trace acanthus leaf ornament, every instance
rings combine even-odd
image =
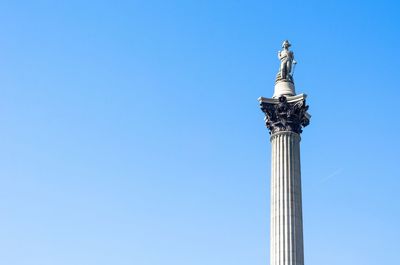
[[[309,123],[309,117],[310,117],[307,113],[308,107],[304,98],[299,101],[291,102],[287,102],[287,97],[280,95],[278,103],[260,102],[261,109],[265,114],[266,125],[272,135],[273,133],[284,131],[289,131],[294,132],[300,134],[302,133],[302,128],[307,126]]]

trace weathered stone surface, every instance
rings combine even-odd
[[[271,201],[270,234],[270,265],[304,265],[303,237],[301,185],[300,158],[300,135],[296,133],[288,131],[276,132],[271,137],[272,154],[271,169]]]

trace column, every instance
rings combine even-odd
[[[271,231],[270,235],[271,243],[270,250],[271,256],[271,265],[304,265],[303,250],[302,208],[301,201],[301,188],[300,165],[300,135],[296,133],[288,131],[282,131],[272,134],[271,139],[272,153],[271,176]]]
[[[301,94],[294,96],[279,96],[279,98],[259,98],[261,109],[265,114],[265,119],[266,125],[269,130],[272,151],[271,162],[271,205],[270,240],[270,265],[304,265],[303,235],[302,212],[301,178],[300,159],[300,135],[302,132],[302,128],[309,124],[310,116],[307,112],[308,108],[305,101],[307,95]]]

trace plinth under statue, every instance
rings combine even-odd
[[[271,207],[270,230],[270,265],[304,265],[303,229],[302,212],[302,203],[300,157],[300,135],[302,132],[302,128],[308,125],[311,117],[307,112],[308,108],[306,104],[306,94],[300,94],[296,95],[293,77],[293,70],[296,63],[293,52],[289,50],[291,44],[286,40],[282,45],[282,50],[278,52],[278,57],[281,62],[278,74],[276,78],[274,92],[272,98],[259,97],[261,109],[265,114],[265,119],[266,125],[269,131],[272,150],[271,163]]]

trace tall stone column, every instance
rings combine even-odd
[[[271,163],[271,208],[270,231],[270,265],[304,265],[303,235],[302,212],[301,177],[300,160],[300,136],[303,127],[309,124],[310,116],[307,112],[308,107],[305,102],[306,94],[295,95],[292,73],[288,73],[287,78],[283,78],[279,71],[275,87],[274,96],[271,98],[259,98],[261,109],[265,114],[266,125],[269,130],[272,150]]]

